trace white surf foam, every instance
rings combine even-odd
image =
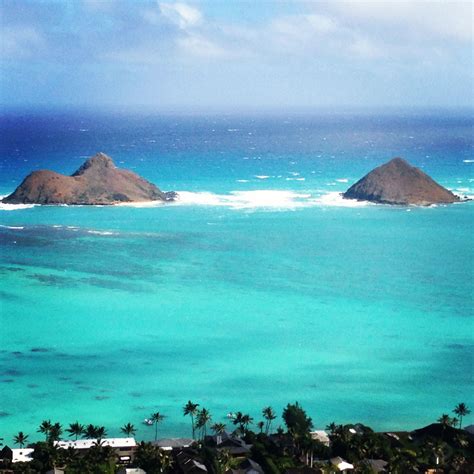
[[[89,231],[86,231],[90,234],[105,236],[108,236],[117,235],[117,233],[109,231],[87,230]]]
[[[228,194],[216,194],[209,192],[198,192],[178,191],[178,199],[172,204],[179,205],[222,206],[237,210],[242,209],[244,210],[255,209],[290,210],[311,207],[363,207],[374,204],[368,202],[343,199],[342,194],[338,192],[333,192],[325,193],[319,196],[308,192],[297,192],[285,190],[255,190],[253,191],[233,191]]]
[[[174,204],[179,205],[190,205],[219,206],[228,207],[234,209],[256,209],[260,208],[273,209],[292,209],[306,207],[312,205],[310,200],[311,194],[296,193],[291,191],[281,190],[255,190],[253,191],[233,191],[228,194],[216,194],[208,192],[196,192],[178,191],[178,198]]]
[[[348,207],[352,208],[359,207],[364,207],[372,205],[377,205],[366,201],[359,201],[351,199],[343,199],[341,192],[331,192],[323,194],[321,197],[315,199],[314,202],[318,204],[323,206],[340,207]]]
[[[348,179],[344,178],[339,178],[341,179],[336,179],[337,182],[342,183],[348,183]]]
[[[14,230],[22,230],[25,228],[22,226],[12,226],[4,225],[0,225],[0,227],[9,229]]]
[[[1,203],[0,201],[0,210],[5,211],[11,211],[28,209],[37,206],[34,204],[13,204]]]
[[[462,161],[465,163],[474,163],[474,159],[466,159]]]
[[[164,201],[145,201],[141,202],[126,202],[114,204],[114,206],[123,207],[145,208],[147,208],[160,207],[164,205]]]

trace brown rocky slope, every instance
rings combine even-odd
[[[369,201],[377,203],[400,205],[416,205],[425,206],[435,204],[459,202],[460,198],[437,183],[420,169],[412,166],[406,161],[401,158],[394,158],[387,163],[376,168],[354,184],[343,194],[343,198]]]
[[[75,172],[70,176],[63,175],[52,171],[46,170],[35,171],[28,175],[12,194],[3,199],[2,202],[13,204],[27,203],[40,204],[97,205],[108,205],[127,202],[162,201],[171,201],[176,196],[173,192],[165,193],[151,183],[134,173],[124,169],[117,168],[111,158],[103,153],[99,153],[89,159]]]

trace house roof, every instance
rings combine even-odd
[[[384,460],[380,459],[368,459],[364,462],[367,464],[377,473],[381,472],[385,472],[385,469],[388,464],[388,462]]]
[[[207,472],[207,469],[205,465],[196,459],[193,458],[189,453],[182,451],[177,456],[177,460],[180,467],[184,473],[198,473]]]
[[[347,462],[340,457],[335,457],[330,460],[331,463],[335,466],[341,471],[347,470],[350,469],[354,469],[354,466],[351,464]]]
[[[330,440],[329,436],[327,432],[323,430],[316,430],[311,432],[310,433],[310,434],[313,440],[316,440],[328,445],[330,441]]]
[[[156,446],[164,450],[170,450],[178,448],[185,448],[191,446],[194,442],[194,440],[190,438],[169,438],[165,439],[160,439],[156,441],[152,441],[152,445]]]
[[[12,449],[12,463],[21,462],[30,462],[32,459],[30,455],[33,453],[34,449],[30,448],[22,448],[18,449],[14,448],[16,449]]]
[[[122,468],[117,471],[117,474],[147,474],[145,473],[147,472],[140,468]]]
[[[80,450],[81,449],[89,449],[97,443],[98,439],[82,439],[77,441],[67,440],[55,441],[54,445],[64,449],[72,448]],[[105,438],[100,440],[103,447],[104,446],[109,446],[115,448],[120,448],[129,447],[131,448],[136,447],[136,442],[134,438]]]

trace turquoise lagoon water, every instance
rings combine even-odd
[[[10,193],[29,170],[46,167],[71,174],[87,156],[100,150],[166,189],[182,191],[180,203],[153,207],[4,207],[0,211],[1,268],[0,435],[8,442],[19,429],[38,439],[36,428],[42,420],[103,424],[113,436],[125,422],[139,426],[137,438],[149,438],[155,433],[140,422],[156,410],[167,415],[159,430],[162,436],[189,435],[189,421],[182,416],[182,406],[190,399],[210,409],[215,421],[223,421],[228,412],[242,410],[259,419],[261,408],[270,404],[279,414],[286,403],[298,400],[320,428],[329,423],[363,422],[377,429],[411,429],[431,422],[462,401],[473,406],[472,239],[472,203],[426,208],[408,208],[344,203],[337,195],[370,169],[396,155],[404,156],[446,186],[464,195],[474,195],[472,119],[463,114],[278,116],[243,117],[125,116],[38,113],[4,115],[2,122],[0,193]]]

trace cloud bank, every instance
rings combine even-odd
[[[3,103],[26,102],[89,103],[100,99],[104,103],[121,102],[125,105],[151,104],[156,106],[189,105],[243,106],[294,105],[328,106],[333,105],[472,105],[472,4],[468,2],[377,2],[307,2],[283,1],[265,2],[259,7],[247,2],[214,3],[210,1],[194,2],[111,0],[107,1],[49,2],[4,0],[1,4],[2,39],[0,46]],[[44,86],[36,100],[27,79],[37,77]],[[46,91],[59,83],[63,84],[64,93],[53,96]]]

